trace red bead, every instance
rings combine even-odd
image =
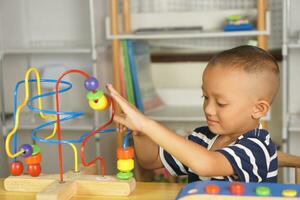
[[[231,185],[229,187],[229,191],[233,194],[237,195],[241,195],[244,194],[244,186],[243,184],[238,182],[233,182],[235,183],[231,183]]]
[[[219,186],[214,184],[210,184],[210,185],[205,186],[205,192],[209,194],[218,194],[220,191],[220,187]]]
[[[22,162],[18,161],[14,162],[13,161],[10,165],[10,173],[14,176],[18,176],[22,174],[23,170],[23,166]]]
[[[31,164],[30,166],[29,164],[27,170],[28,174],[29,174],[34,177],[39,176],[41,172],[41,168],[40,164]]]

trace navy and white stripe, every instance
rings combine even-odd
[[[163,164],[170,173],[175,176],[182,175],[188,175],[188,181],[192,182],[200,180],[218,180],[252,182],[277,182],[277,153],[275,144],[272,141],[268,132],[263,129],[255,129],[240,136],[233,144],[218,150],[217,151],[223,154],[231,164],[234,170],[235,174],[231,176],[217,177],[201,177],[194,173],[191,169],[184,165],[174,157],[163,149],[160,147],[160,157]],[[187,139],[192,141],[208,149],[212,146],[217,136],[217,135],[211,132],[207,126],[196,128],[192,134],[188,135]],[[198,159],[202,159],[200,155]]]

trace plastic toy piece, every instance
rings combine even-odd
[[[36,155],[36,154],[40,153],[40,147],[38,145],[34,144],[32,145],[31,145],[33,150],[32,155]]]
[[[244,194],[244,187],[243,183],[237,182],[232,183],[229,187],[229,189],[231,193],[236,195],[240,195]]]
[[[98,88],[99,84],[98,80],[94,77],[89,77],[89,78],[85,80],[84,84],[86,89],[92,91],[96,90]]]
[[[134,163],[133,159],[129,159],[123,160],[124,159],[119,159],[117,162],[117,166],[118,170],[119,170],[123,172],[127,172],[131,171],[134,167]]]
[[[118,148],[117,149],[117,159],[133,159],[134,157],[134,151],[133,147],[127,147],[124,149],[120,147]]]
[[[39,176],[41,172],[41,168],[40,164],[31,164],[27,166],[29,167],[27,169],[28,175],[29,173],[32,177],[36,177]]]
[[[132,176],[133,178],[133,173],[131,172],[118,172],[117,174],[117,178],[123,180],[127,180],[131,178]]]
[[[34,177],[39,176],[41,172],[42,169],[41,168],[40,163],[42,159],[42,156],[40,152],[39,151],[39,147],[37,146],[35,146],[35,152],[36,154],[25,158],[24,160],[27,165],[27,170],[28,174]],[[39,153],[36,153],[37,152]]]
[[[286,189],[282,191],[282,196],[287,197],[296,197],[297,195],[297,191],[292,189]]]
[[[89,100],[89,106],[93,109],[99,111],[107,109],[109,106],[109,102],[106,96],[107,95],[103,95],[100,99],[96,100]]]
[[[213,199],[216,200],[222,200],[226,199],[231,200],[253,200],[266,199],[270,200],[272,199],[277,200],[296,199],[300,199],[300,194],[299,196],[300,189],[299,185],[295,184],[290,184],[268,183],[256,183],[252,182],[248,183],[230,182],[226,181],[198,181],[186,185],[179,193],[176,198],[176,200],[196,200],[194,199],[209,200]],[[241,188],[243,188],[243,194],[232,193],[233,189],[240,191]],[[219,193],[215,192],[215,188],[220,188]]]
[[[27,165],[35,164],[39,164],[41,162],[42,158],[42,157],[41,153],[38,153],[38,154],[25,158],[24,160]]]
[[[210,184],[209,186],[208,184],[205,188],[205,192],[209,194],[218,194],[220,191],[220,187],[219,186],[214,184]]]
[[[14,161],[16,162],[11,162],[10,167],[10,173],[14,176],[18,176],[22,174],[23,172],[23,166],[22,162],[18,161]]]
[[[261,186],[257,187],[255,191],[258,196],[269,196],[271,193],[270,188],[265,186]]]
[[[22,151],[20,150],[24,151],[23,154],[20,155],[25,158],[31,156],[33,151],[32,146],[28,144],[24,144],[20,147],[19,151]]]
[[[101,98],[104,94],[102,90],[96,90],[95,92],[93,91],[89,91],[86,97],[87,97],[88,100],[92,100],[93,101]]]
[[[121,179],[122,180],[126,180],[132,177],[134,173],[130,172],[134,169],[134,159],[133,161],[134,155],[134,151],[133,147],[129,147],[123,148],[119,147],[117,150],[117,159],[118,157],[117,164],[117,168],[120,172],[117,173],[117,178]]]

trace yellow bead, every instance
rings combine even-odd
[[[297,196],[297,190],[291,189],[286,189],[282,191],[282,195],[285,197],[293,197]]]
[[[117,161],[117,169],[122,172],[127,172],[131,171],[134,167],[134,160],[132,159],[120,159],[118,160]]]
[[[89,100],[89,105],[92,109],[97,110],[103,110],[107,108],[109,104],[107,97],[104,94],[100,99],[96,100],[92,101],[94,100]]]

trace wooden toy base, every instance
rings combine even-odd
[[[77,173],[70,171],[64,174],[64,181],[65,182],[61,183],[58,174],[48,175],[41,175],[37,177],[32,177],[28,175],[16,176],[10,176],[4,180],[4,186],[5,190],[9,191],[24,192],[37,192],[37,200],[65,200],[69,199],[76,194],[81,195],[100,195],[123,196],[127,196],[135,189],[136,183],[134,178],[127,180],[119,180],[113,176],[109,176],[91,175],[92,171],[84,170],[84,171]]]

